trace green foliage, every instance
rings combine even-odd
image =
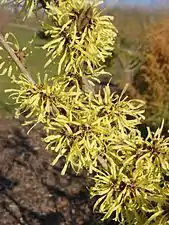
[[[58,71],[54,71],[52,77],[45,73],[36,75],[36,83],[32,78],[27,70],[19,65],[21,72],[15,69],[15,64],[5,65],[6,70],[2,73],[8,75],[18,88],[6,90],[16,103],[16,116],[25,115],[25,125],[31,124],[31,130],[37,123],[43,123],[46,136],[43,140],[47,145],[47,150],[53,153],[53,166],[62,156],[66,161],[61,173],[63,176],[70,166],[78,174],[82,169],[86,169],[88,176],[95,182],[90,188],[90,196],[96,198],[94,209],[103,214],[103,220],[111,218],[120,224],[141,225],[156,224],[167,225],[169,220],[167,212],[169,205],[168,179],[169,165],[169,139],[161,135],[164,124],[154,133],[148,128],[148,136],[144,139],[137,127],[144,119],[144,102],[136,99],[130,99],[125,95],[127,86],[124,88],[121,94],[111,93],[109,83],[103,90],[103,95],[94,93],[92,78],[97,81],[98,75],[105,72],[102,65],[114,49],[114,42],[117,35],[117,30],[111,22],[111,17],[103,16],[96,7],[103,2],[78,0],[59,0],[59,2],[52,1],[45,3],[45,10],[47,17],[52,18],[53,24],[51,25],[42,22],[43,27],[53,39],[43,46],[47,56],[50,57],[45,66],[58,61]],[[28,17],[38,1],[33,2],[26,0],[24,5],[28,10]],[[12,55],[3,44],[3,46],[14,60]],[[7,34],[4,40],[8,44]],[[2,64],[7,62],[4,57]],[[13,52],[15,48],[11,45]],[[3,39],[1,34],[1,44]]]

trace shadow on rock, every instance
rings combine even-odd
[[[47,213],[35,212],[23,206],[13,198],[10,194],[6,193],[5,192],[5,196],[9,201],[10,199],[10,203],[6,201],[3,201],[3,208],[18,222],[22,225],[30,225],[34,224],[43,225],[58,225],[63,221],[63,217],[61,213],[59,212],[49,212]]]

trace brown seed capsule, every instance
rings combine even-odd
[[[25,62],[25,52],[21,50],[17,51],[15,51],[15,53],[19,60],[24,64]]]
[[[42,8],[46,9],[47,2],[48,3],[52,2],[50,1],[52,0],[39,0],[39,4],[41,4]],[[59,0],[54,0],[54,2],[57,6],[59,2]]]
[[[92,18],[93,14],[93,10],[90,6],[89,8],[81,13],[78,19],[78,30],[79,32],[84,30],[85,28],[90,22]]]

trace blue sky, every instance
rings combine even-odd
[[[117,0],[117,3],[118,2],[128,4],[137,4],[141,5],[139,4],[144,5],[149,5],[151,1],[152,0],[139,0],[141,1],[135,0]],[[104,0],[105,4],[107,5],[111,5],[115,3],[116,1],[116,0]]]

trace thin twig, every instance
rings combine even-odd
[[[13,27],[24,29],[30,31],[37,32],[38,28],[28,26],[23,24],[17,23],[8,23],[8,26]]]
[[[20,70],[27,78],[28,80],[34,84],[35,84],[35,82],[28,71],[27,70],[22,63],[15,54],[11,47],[9,45],[6,41],[2,33],[0,31],[0,43],[3,47],[8,53],[11,57],[12,59]]]

